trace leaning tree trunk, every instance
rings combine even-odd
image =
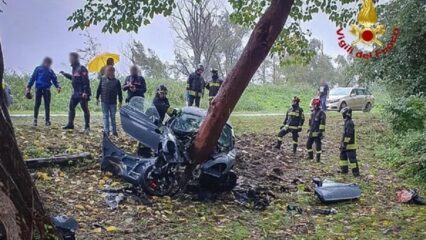
[[[39,230],[40,234],[44,235],[44,223],[49,224],[49,220],[46,216],[41,200],[23,160],[16,141],[13,127],[6,105],[4,91],[2,84],[4,71],[4,66],[2,50],[0,42],[0,233],[8,235],[3,238],[12,240],[19,239],[32,239],[34,226]]]
[[[191,148],[191,157],[195,160],[195,164],[199,164],[207,160],[209,155],[213,152],[219,138],[222,130],[239,99],[255,73],[268,54],[273,45],[283,28],[288,16],[294,0],[272,0],[270,5],[256,25],[244,50],[240,58],[235,66],[227,77],[218,94],[214,99],[209,108],[207,115],[200,128]]]

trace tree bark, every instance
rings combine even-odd
[[[268,54],[273,45],[283,28],[293,4],[294,0],[272,0],[270,5],[256,25],[244,50],[240,58],[235,66],[227,77],[217,96],[215,97],[210,106],[206,117],[201,126],[198,133],[195,138],[190,153],[195,165],[206,161],[216,146],[222,130],[239,99],[255,73]]]
[[[11,120],[5,102],[4,90],[2,85],[4,70],[4,66],[2,50],[0,42],[0,228],[6,232],[6,239],[32,239],[34,226],[36,226],[40,234],[44,235],[44,224],[49,224],[50,220],[46,215],[41,200],[28,171],[26,167],[22,156],[19,150]]]

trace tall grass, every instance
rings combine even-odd
[[[302,102],[302,106],[307,109],[311,98],[315,95],[316,87],[305,85],[296,86],[292,85],[276,85],[268,84],[262,85],[250,84],[244,93],[237,105],[235,110],[241,112],[285,112],[288,108],[291,102],[292,97],[296,95],[300,96]],[[24,97],[24,93],[29,76],[25,75],[7,74],[4,79],[11,87],[14,99],[14,103],[11,107],[11,112],[25,112],[32,111],[35,100],[29,100]],[[164,84],[169,88],[169,93],[168,97],[171,104],[176,107],[181,107],[185,105],[186,97],[186,83],[182,81],[168,80],[161,80],[147,79],[147,91],[146,98],[153,99],[157,85]],[[51,108],[52,112],[67,112],[68,108],[69,100],[72,91],[71,82],[63,77],[58,75],[58,79],[62,87],[62,91],[59,95],[52,86],[52,99]],[[100,111],[99,105],[96,107],[95,94],[98,84],[98,80],[94,78],[91,80],[92,94],[92,101],[90,101],[90,108],[92,112],[96,112]],[[207,90],[205,96],[202,100],[201,107],[206,109],[208,105]],[[118,78],[123,81],[124,77]]]

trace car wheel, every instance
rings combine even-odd
[[[343,109],[347,107],[347,106],[346,102],[342,102],[339,109],[339,112]]]
[[[366,112],[370,112],[372,108],[372,107],[371,103],[367,103],[363,111]]]

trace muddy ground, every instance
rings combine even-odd
[[[181,195],[175,198],[165,197],[149,197],[153,203],[151,207],[127,199],[114,210],[110,210],[105,202],[103,189],[124,187],[126,183],[100,171],[98,161],[101,155],[100,140],[101,133],[100,119],[95,119],[90,135],[85,135],[76,130],[71,132],[63,132],[56,123],[49,129],[42,127],[35,128],[28,126],[30,121],[26,119],[14,119],[18,141],[25,158],[40,157],[68,153],[91,152],[93,159],[70,167],[41,169],[33,173],[38,188],[47,208],[53,214],[62,214],[75,217],[79,223],[78,239],[265,239],[426,239],[426,211],[424,207],[396,204],[395,199],[395,191],[406,185],[395,175],[394,170],[389,168],[374,156],[375,145],[385,128],[384,124],[374,115],[354,114],[358,130],[360,150],[358,152],[361,163],[361,177],[356,179],[351,176],[341,176],[336,171],[338,167],[338,150],[341,127],[341,116],[330,114],[324,146],[323,162],[318,163],[304,159],[306,136],[302,134],[298,151],[296,155],[291,154],[291,141],[290,136],[286,139],[282,150],[278,151],[272,148],[275,138],[275,132],[283,119],[276,116],[254,117],[236,117],[232,119],[237,136],[238,157],[235,171],[239,177],[239,186],[251,186],[262,190],[268,197],[270,204],[263,212],[236,202],[232,193],[224,193],[214,202],[197,202]],[[327,205],[322,204],[314,195],[311,180],[313,176],[345,182],[355,182],[361,186],[363,193],[361,199],[357,201]],[[136,144],[122,133],[113,140],[130,151],[135,150]],[[313,209],[327,209],[333,208],[338,212],[334,215],[315,215]],[[303,209],[302,214],[295,211],[287,211],[288,204],[295,204]]]

